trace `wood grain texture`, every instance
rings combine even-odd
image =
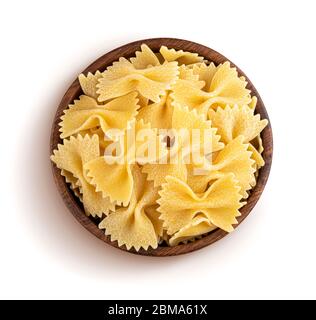
[[[98,228],[98,221],[85,215],[82,205],[78,199],[67,185],[58,168],[52,162],[52,169],[55,182],[64,202],[70,211],[79,222],[88,230],[104,242],[122,250],[142,255],[163,257],[177,255],[191,252],[200,249],[217,241],[228,234],[224,231],[217,229],[198,240],[187,244],[180,244],[174,247],[160,246],[156,249],[150,249],[146,251],[142,249],[137,252],[133,249],[128,251],[124,246],[119,248],[117,242],[111,242],[109,237],[105,236],[104,232]],[[170,38],[155,38],[136,41],[120,47],[102,56],[85,69],[82,73],[95,72],[98,70],[103,71],[110,65],[121,57],[131,58],[143,43],[147,44],[152,50],[157,52],[162,45],[179,50],[195,52],[204,57],[208,60],[213,61],[216,65],[230,60],[221,54],[205,46],[190,41]],[[272,162],[273,146],[273,140],[270,120],[268,126],[263,130],[262,135],[264,149],[263,156],[266,165],[260,170],[257,182],[248,199],[247,203],[241,210],[241,216],[237,218],[239,224],[235,228],[248,216],[260,197],[263,191],[268,178]],[[57,148],[57,144],[62,142],[59,136],[59,127],[60,117],[68,106],[75,99],[82,93],[78,80],[76,79],[67,90],[61,101],[56,113],[52,127],[50,143],[50,152]],[[253,95],[257,96],[258,100],[255,112],[260,114],[262,119],[269,119],[267,112],[258,92],[247,76],[235,64],[230,61],[231,65],[236,67],[240,76],[245,76],[248,82],[247,88],[251,90]]]

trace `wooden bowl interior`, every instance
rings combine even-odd
[[[197,240],[186,244],[180,244],[173,247],[163,246],[159,246],[155,249],[149,248],[147,251],[142,249],[137,252],[135,249],[127,250],[125,246],[119,247],[116,241],[112,243],[109,236],[105,236],[104,231],[98,228],[99,219],[86,216],[81,203],[66,183],[58,168],[52,162],[52,169],[55,182],[65,204],[78,221],[88,230],[104,242],[122,250],[143,255],[154,256],[169,256],[183,254],[197,250],[215,242],[227,235],[225,231],[217,229]],[[158,52],[162,45],[179,50],[195,52],[218,65],[219,64],[230,60],[219,53],[205,46],[189,41],[170,38],[154,38],[133,42],[118,48],[102,56],[94,62],[83,71],[84,75],[90,72],[94,73],[98,70],[103,71],[110,65],[121,57],[131,58],[143,43],[147,44],[153,51]],[[272,160],[273,142],[270,120],[268,125],[261,134],[264,150],[262,155],[265,161],[265,166],[260,169],[256,186],[253,188],[245,206],[241,210],[241,216],[237,218],[239,223],[234,227],[236,227],[246,218],[256,204],[262,193],[269,175]],[[50,145],[50,154],[57,148],[58,143],[62,143],[59,134],[59,127],[60,117],[65,109],[82,93],[78,79],[76,79],[67,90],[61,101],[56,113],[52,127]],[[247,88],[250,89],[253,95],[257,96],[258,100],[255,112],[260,114],[262,119],[269,119],[267,112],[258,92],[249,79],[235,64],[230,61],[231,65],[236,67],[240,76],[245,76],[248,82]]]

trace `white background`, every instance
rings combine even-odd
[[[315,1],[147,1],[7,1],[0,4],[0,75],[1,140],[0,163],[1,174],[0,195],[1,214],[0,227],[0,298],[39,298],[136,299],[181,298],[186,299],[255,298],[316,298],[316,234],[315,139],[316,117],[316,46],[315,42],[316,20]],[[265,192],[252,213],[236,231],[214,245],[191,254],[170,258],[153,258],[131,255],[106,245],[82,228],[66,209],[54,185],[49,162],[49,133],[55,110],[64,92],[79,72],[99,56],[116,47],[134,40],[163,36],[183,38],[204,44],[224,54],[245,71],[260,93],[269,112],[274,134],[274,155],[272,171]]]

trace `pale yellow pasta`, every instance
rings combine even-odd
[[[102,193],[104,197],[109,197],[112,202],[116,201],[118,204],[122,204],[126,206],[129,203],[133,188],[133,181],[131,169],[131,165],[126,162],[122,164],[117,163],[109,164],[104,157],[98,157],[85,164],[85,169],[87,170],[89,178],[91,178],[91,183],[96,186],[96,191]]]
[[[99,137],[100,153],[103,154],[106,147],[111,143],[112,143],[112,140],[108,137],[106,135],[103,131],[101,127],[97,127],[91,129],[80,131],[80,133],[79,134],[83,136],[87,135],[92,136],[96,134]],[[75,136],[78,134],[74,135]]]
[[[254,166],[257,170],[264,166],[265,163],[263,158],[261,154],[253,145],[249,143],[248,151],[252,152],[252,158],[255,162],[255,166]]]
[[[204,81],[192,81],[180,79],[173,85],[173,90],[171,94],[172,97],[175,102],[184,107],[188,107],[191,110],[195,109],[201,114],[206,115],[210,105],[207,103],[209,99],[209,94],[201,90],[205,85]]]
[[[219,107],[216,111],[209,109],[209,119],[211,119],[213,125],[218,129],[218,133],[221,137],[221,141],[227,144],[227,143],[240,135],[244,136],[245,142],[249,142],[259,135],[261,131],[265,128],[268,122],[267,119],[261,120],[259,114],[254,114],[252,109],[245,105],[240,107],[236,105],[233,107],[227,106],[223,109]]]
[[[147,179],[151,181],[154,181],[154,186],[157,187],[162,185],[165,181],[165,177],[167,176],[171,176],[176,177],[184,181],[188,180],[187,179],[187,169],[186,164],[181,160],[183,160],[179,154],[178,163],[174,164],[172,163],[160,164],[162,163],[154,164],[145,164],[143,167],[142,171],[147,174]]]
[[[199,81],[199,75],[195,73],[194,74],[194,69],[190,68],[185,65],[181,65],[180,67],[179,65],[179,79],[192,81],[193,84]]]
[[[75,177],[79,180],[82,191],[82,199],[86,214],[100,217],[104,214],[108,214],[109,210],[114,210],[115,206],[108,198],[104,198],[101,193],[96,191],[94,186],[90,184],[89,180],[83,167],[85,163],[99,157],[99,142],[97,134],[91,137],[87,135],[84,138],[79,135],[75,138],[71,136],[69,140],[65,139],[63,145],[58,145],[58,150],[54,150],[54,155],[51,156],[51,160],[61,169],[71,173]]]
[[[151,129],[149,124],[144,124],[142,120],[137,122],[131,121],[130,126],[135,125],[135,138],[136,136],[135,146],[131,145],[127,146],[127,139],[124,140],[124,145],[121,147],[124,152],[121,159],[115,159],[115,157],[111,155],[103,156],[98,157],[85,164],[84,168],[87,170],[88,177],[91,178],[91,184],[95,185],[97,191],[102,193],[104,197],[109,197],[112,201],[125,206],[129,203],[133,190],[134,185],[131,167],[131,157],[134,157],[136,162],[141,164],[145,160],[134,151],[138,149],[139,145],[143,143],[137,140],[138,133],[145,129]],[[156,153],[154,154],[155,158],[146,160],[148,163],[156,161],[159,157],[163,157],[166,151],[165,147],[155,130],[156,136]],[[136,154],[131,154],[132,152]]]
[[[219,108],[215,111],[210,109],[208,115],[212,122],[214,126],[218,129],[218,133],[221,137],[221,141],[227,144],[228,142],[241,135],[244,136],[246,143],[251,141],[260,135],[261,131],[267,126],[268,122],[267,119],[261,120],[259,114],[254,115],[254,110],[245,105],[240,107],[236,106],[233,107],[227,106],[223,109]],[[250,143],[249,150],[253,153],[252,157],[256,162],[257,169],[264,165],[264,161],[260,153],[264,150],[263,149],[258,152]]]
[[[73,174],[67,171],[62,169],[61,171],[61,175],[64,176],[66,183],[68,183],[74,194],[78,197],[81,202],[83,201],[82,196],[82,188],[78,179],[73,176]]]
[[[216,229],[217,227],[211,223],[210,223],[209,219],[202,214],[197,214],[186,226],[182,228],[172,236],[169,240],[169,245],[173,246],[177,245],[182,242],[186,243],[189,240],[193,240],[197,237],[201,235],[205,234]]]
[[[256,96],[252,96],[251,102],[250,102],[248,106],[250,107],[248,108],[255,109],[256,108],[257,102],[258,100]]]
[[[250,141],[252,145],[254,145],[256,149],[257,149],[259,153],[262,153],[264,151],[263,142],[261,137],[260,134],[256,137],[251,141]]]
[[[112,213],[102,220],[99,226],[100,229],[105,229],[105,234],[110,236],[112,241],[118,241],[119,246],[125,245],[127,249],[134,247],[137,251],[141,248],[148,249],[148,247],[157,248],[159,236],[162,236],[162,221],[159,220],[159,214],[156,210],[156,201],[158,198],[158,190],[154,188],[152,182],[147,181],[145,175],[142,174],[138,166],[134,166],[132,171],[133,173],[134,186],[130,204],[125,208],[121,208]]]
[[[212,80],[217,70],[216,65],[215,67],[214,63],[209,63],[211,64],[207,65],[204,63],[200,64],[197,64],[193,65],[192,71],[194,75],[196,75],[200,81],[204,81],[205,84],[203,88],[202,86],[202,90],[209,92]]]
[[[200,88],[194,87],[188,81],[180,80],[173,86],[173,97],[176,102],[183,106],[187,106],[192,109],[197,109],[198,112],[206,114],[209,108],[213,107],[231,105],[248,105],[251,101],[250,90],[246,89],[247,82],[244,80],[239,78],[235,68],[231,68],[229,63],[227,62],[216,67],[216,71],[212,78],[208,91],[201,90],[204,88],[205,84]]]
[[[75,100],[73,105],[69,105],[69,109],[64,110],[64,114],[61,118],[60,126],[61,138],[65,138],[80,132],[91,129],[95,129],[101,127],[102,131],[106,134],[108,130],[113,128],[120,129],[125,129],[127,125],[127,122],[134,118],[137,113],[137,109],[139,108],[137,96],[136,92],[133,92],[124,96],[116,98],[104,105],[99,105],[95,99],[84,95],[80,96],[79,100]]]
[[[62,169],[61,170],[61,175],[65,177],[65,181],[69,184],[70,184],[71,189],[74,189],[72,190],[79,188],[78,182],[78,178],[77,178],[70,172],[66,170]]]
[[[135,250],[156,248],[160,245],[174,246],[196,240],[219,228],[227,232],[233,231],[242,207],[257,182],[259,169],[264,165],[262,140],[260,134],[269,122],[261,119],[255,112],[258,99],[247,88],[247,79],[243,76],[239,76],[237,70],[227,62],[217,65],[198,54],[163,46],[155,53],[147,44],[142,44],[132,57],[122,57],[102,72],[80,74],[78,78],[83,94],[65,110],[60,123],[60,137],[64,143],[58,145],[51,158],[59,169],[69,187],[82,203],[85,213],[97,219],[99,228],[120,246]]]
[[[96,71],[95,75],[90,72],[89,71],[86,77],[84,74],[80,74],[78,77],[79,82],[81,87],[84,94],[91,97],[95,99],[97,99],[98,95],[96,91],[97,91],[96,84],[97,86],[98,80],[98,79],[102,77],[102,73],[100,71]]]
[[[187,52],[182,50],[169,49],[165,46],[160,47],[160,52],[164,59],[169,62],[174,61],[178,61],[179,65],[186,64],[190,64],[203,61],[203,57],[200,56],[196,53]]]
[[[189,172],[188,179],[188,183],[195,192],[204,192],[210,181],[217,179],[229,173],[233,173],[240,187],[240,192],[244,199],[248,197],[247,191],[250,190],[255,183],[255,169],[254,167],[255,161],[251,159],[252,153],[248,149],[249,144],[243,143],[244,139],[243,136],[239,136],[226,145],[225,148],[218,152],[217,156],[212,158],[212,164],[210,169],[205,171],[203,175],[195,175]]]
[[[262,139],[260,135],[259,133],[259,135],[254,138],[254,139],[250,141],[248,150],[252,152],[252,159],[256,160],[255,161],[255,163],[254,167],[258,170],[262,167],[263,167],[265,163],[263,158],[262,155],[262,154],[264,150]]]
[[[179,104],[174,103],[174,108],[172,119],[172,128],[180,130],[183,129],[189,130],[192,135],[192,131],[197,129],[200,131],[200,135],[199,146],[201,147],[201,151],[203,151],[207,154],[212,152],[216,152],[224,147],[223,143],[219,141],[220,137],[217,132],[217,129],[213,126],[211,121],[206,121],[203,115],[199,115],[195,110],[191,110],[191,111],[186,108],[181,107]],[[204,143],[207,143],[204,140],[204,133],[206,133],[206,130],[210,130],[212,133],[210,146],[210,150],[204,150]]]
[[[98,101],[102,102],[114,98],[124,95],[133,91],[137,91],[144,97],[154,102],[160,102],[160,96],[164,95],[171,87],[174,84],[178,77],[178,67],[177,62],[172,62],[157,66],[150,67],[143,69],[136,69],[131,62],[124,58],[120,58],[119,62],[114,62],[112,66],[107,68],[107,70],[102,73],[102,77],[97,85],[97,93],[99,94]]]
[[[161,197],[157,202],[160,204],[159,211],[161,214],[160,218],[164,221],[163,226],[166,228],[169,235],[174,234],[189,224],[197,214],[201,213],[205,215],[212,224],[228,232],[233,231],[233,225],[237,223],[236,217],[240,216],[239,208],[244,204],[240,202],[242,197],[239,192],[240,188],[233,174],[228,174],[217,180],[208,188],[206,192],[199,194],[194,193],[190,187],[184,182],[174,177],[168,176],[162,189],[159,193]]]
[[[156,103],[151,103],[144,106],[139,112],[136,118],[139,119],[143,119],[145,123],[150,123],[153,128],[169,129],[172,125],[172,116],[173,110],[172,103],[172,99],[168,91],[166,95],[162,96],[160,102]],[[189,80],[194,84],[198,83],[198,76],[193,74],[193,70],[188,68],[184,65],[179,66],[179,78]]]
[[[126,148],[126,152],[125,153],[129,159],[133,158],[133,149],[135,149],[135,160],[138,164],[143,165],[149,163],[157,163],[161,158],[165,158],[167,154],[167,150],[165,141],[163,140],[163,136],[159,135],[157,128],[152,128],[151,123],[144,123],[143,119],[139,120],[130,121],[129,126],[134,127],[135,135],[135,142],[134,140],[135,147],[130,149]],[[150,133],[149,137],[141,135],[145,131]],[[142,152],[142,150],[147,150],[151,149],[152,152]]]
[[[139,120],[143,119],[145,123],[150,123],[152,128],[157,128],[166,129],[171,128],[172,122],[172,117],[173,109],[171,105],[172,101],[168,93],[161,98],[160,102],[148,104],[148,105],[141,108],[135,119]]]
[[[135,55],[137,56],[135,57],[130,58],[130,60],[133,66],[137,69],[146,69],[147,67],[151,67],[160,65],[160,63],[157,57],[153,51],[145,44],[141,44],[141,51],[136,51]]]
[[[190,157],[191,161],[195,162],[196,165],[202,165],[205,163],[196,163],[201,159],[195,159],[192,155],[196,145],[187,149],[188,142],[185,137],[179,135],[177,143],[172,146],[169,151],[169,157],[168,155],[169,162],[165,164],[164,163],[146,164],[143,167],[143,172],[147,173],[149,180],[153,180],[155,186],[160,186],[165,181],[165,177],[169,175],[176,177],[184,181],[187,179],[186,157]],[[217,151],[223,148],[223,144],[219,142],[220,136],[216,135],[216,129],[212,128],[210,121],[206,121],[203,117],[194,112],[176,105],[173,106],[172,127],[174,129],[186,129],[189,135],[192,137],[192,130],[197,129],[201,132],[200,139],[196,142],[201,152],[209,153]],[[211,142],[209,145],[210,150],[204,150],[204,130],[208,130],[212,131]]]

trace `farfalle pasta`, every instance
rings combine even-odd
[[[153,184],[146,179],[146,175],[142,174],[140,169],[136,164],[133,168],[133,176],[134,186],[131,198],[128,205],[117,210],[103,219],[99,226],[101,229],[105,229],[105,233],[109,235],[112,241],[117,240],[119,245],[126,245],[127,249],[133,247],[138,251],[141,247],[146,250],[150,245],[153,249],[157,247],[159,238],[162,234],[162,222],[159,218],[156,202],[159,196],[158,193],[158,189],[153,188]]]
[[[233,173],[240,187],[240,192],[244,199],[248,197],[247,191],[250,190],[255,183],[255,171],[254,164],[255,162],[252,158],[252,152],[248,150],[248,144],[244,144],[244,136],[239,136],[231,141],[219,152],[212,159],[210,168],[204,172],[203,176],[194,175],[191,170],[188,176],[188,183],[195,192],[204,192],[209,183],[229,173]]]
[[[209,219],[202,214],[197,214],[187,225],[183,227],[177,232],[169,239],[169,243],[172,247],[182,242],[186,243],[185,242],[193,239],[216,229],[217,227],[211,223]]]
[[[171,62],[172,61],[177,61],[179,65],[185,64],[188,65],[196,63],[201,62],[203,61],[203,57],[199,56],[197,53],[187,52],[186,52],[182,50],[176,50],[172,48],[170,49],[165,46],[160,47],[160,52],[165,61]]]
[[[179,80],[173,87],[173,97],[175,101],[192,109],[196,109],[201,113],[207,113],[210,108],[215,108],[219,106],[224,106],[229,105],[229,106],[249,104],[251,101],[250,91],[246,87],[247,83],[244,78],[238,77],[238,74],[235,68],[231,68],[229,63],[225,62],[224,64],[218,66],[213,74],[210,73],[209,85],[206,85],[205,81],[199,81],[202,85],[199,87],[192,86],[191,83],[185,80]]]
[[[263,147],[259,144],[257,148],[253,146],[255,138],[260,142],[260,132],[265,128],[268,123],[267,119],[261,120],[259,114],[254,114],[254,109],[244,105],[240,106],[236,105],[234,107],[226,106],[224,109],[219,107],[217,110],[209,110],[208,115],[214,125],[218,130],[218,132],[221,137],[221,141],[226,144],[238,136],[242,135],[247,143],[249,143],[249,150],[251,151],[257,167],[259,168],[264,165],[264,161],[261,155],[263,151]]]
[[[211,127],[211,122],[204,119],[195,112],[179,106],[175,105],[173,106],[172,125],[172,129],[186,129],[187,136],[179,135],[177,141],[169,150],[169,162],[165,164],[164,163],[146,164],[143,167],[143,172],[147,173],[149,180],[153,180],[155,186],[161,186],[165,181],[165,177],[169,175],[180,179],[186,181],[187,177],[187,167],[186,162],[192,162],[193,164],[198,166],[204,163],[204,159],[202,159],[203,163],[199,162],[201,158],[195,159],[191,157],[197,144],[203,150],[204,142],[204,130],[210,130],[211,134],[209,146],[209,150],[206,150],[206,153],[210,153],[215,152],[223,148],[223,143],[219,142],[220,136],[216,135],[216,129]],[[201,133],[197,140],[189,145],[187,139],[191,137],[192,139],[192,130],[197,130]]]
[[[135,57],[130,58],[130,61],[135,68],[138,69],[145,69],[150,66],[156,66],[160,65],[160,61],[159,60],[153,51],[145,44],[144,44],[142,45],[141,46],[141,50],[135,52]]]
[[[98,101],[103,102],[126,94],[135,91],[139,92],[143,96],[154,102],[160,102],[160,97],[164,95],[165,91],[171,88],[171,85],[175,83],[178,77],[178,67],[177,62],[171,62],[156,66],[150,66],[144,69],[136,69],[131,62],[124,58],[120,58],[118,62],[113,63],[113,65],[103,72],[102,76],[98,81],[97,87]]]
[[[228,232],[233,231],[233,224],[237,223],[236,217],[240,216],[239,210],[243,204],[241,201],[242,197],[240,193],[240,188],[237,181],[232,173],[230,173],[218,179],[203,193],[194,193],[192,189],[184,182],[177,178],[170,176],[166,177],[166,182],[159,193],[161,197],[157,200],[160,205],[159,210],[161,214],[160,218],[164,221],[163,225],[169,235],[176,233],[183,228],[188,225],[197,214],[202,214],[214,225]]]
[[[94,74],[93,75],[90,71],[86,76],[84,74],[80,74],[78,77],[79,82],[81,87],[84,94],[90,97],[97,99],[97,90],[96,86],[98,83],[99,78],[103,77],[102,76],[102,72],[98,71]]]
[[[75,184],[78,186],[82,195],[82,201],[87,215],[102,217],[103,214],[107,214],[110,209],[114,209],[115,205],[108,197],[103,197],[101,193],[96,191],[86,174],[84,167],[85,164],[100,156],[99,144],[99,140],[97,135],[90,137],[87,135],[83,138],[80,134],[77,138],[71,137],[69,139],[65,139],[63,144],[58,146],[58,149],[54,151],[54,155],[52,155],[51,159],[60,169],[70,173],[78,180]],[[72,180],[70,184],[74,184]]]
[[[99,156],[85,164],[84,167],[92,185],[95,185],[97,191],[100,191],[104,197],[109,197],[112,202],[116,202],[125,206],[129,204],[134,186],[132,171],[132,164],[133,162],[141,164],[144,160],[136,151],[140,143],[138,136],[138,134],[141,130],[150,129],[150,124],[145,125],[142,120],[136,122],[134,121],[129,124],[130,126],[135,128],[135,144],[128,146],[126,141],[123,142],[119,141],[121,151],[124,151],[119,155],[106,154],[103,156]],[[159,136],[157,134],[156,157],[158,158],[163,156],[163,145]],[[148,163],[152,162],[153,160],[148,159]],[[135,151],[135,155],[130,153]]]
[[[110,128],[124,129],[127,125],[128,121],[134,119],[137,113],[138,105],[137,93],[133,92],[132,93],[116,98],[105,104],[99,105],[95,99],[85,95],[80,96],[79,100],[75,100],[74,104],[68,107],[70,108],[66,110],[61,118],[60,128],[61,138],[65,138],[85,130],[94,129],[100,127],[105,134]]]
[[[240,209],[246,202],[256,181],[260,169],[264,164],[261,132],[269,122],[255,113],[257,100],[247,87],[247,82],[228,61],[218,65],[196,53],[163,46],[156,51],[143,44],[131,58],[122,57],[104,70],[79,75],[78,80],[83,92],[64,112],[60,119],[60,143],[50,158],[59,169],[67,184],[82,205],[85,212],[110,239],[129,250],[146,250],[160,246],[175,246],[195,241],[215,230],[233,231],[240,215]]]

